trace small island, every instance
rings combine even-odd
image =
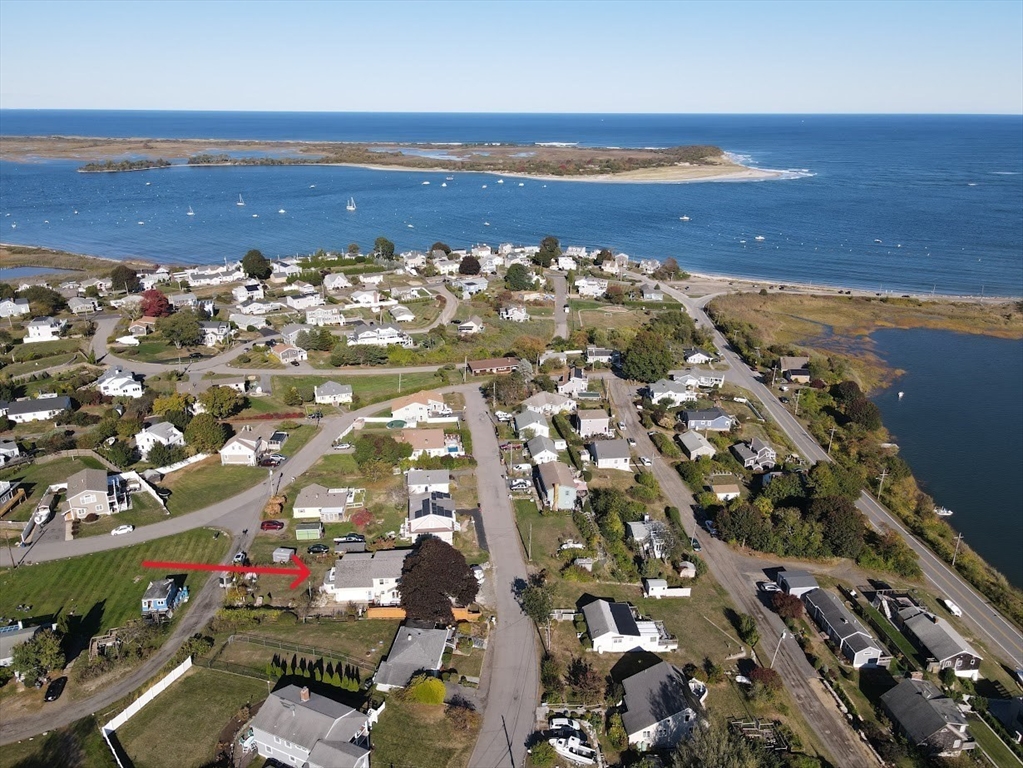
[[[451,144],[408,143],[374,143],[149,139],[126,139],[52,136],[48,137],[0,137],[0,159],[17,162],[29,162],[41,159],[79,159],[87,162],[78,170],[82,172],[114,172],[157,169],[179,165],[207,166],[349,165],[384,170],[492,173],[554,180],[561,179],[615,182],[677,182],[742,178],[761,179],[776,176],[774,172],[750,168],[733,161],[719,146],[697,145],[656,148],[587,147],[564,143],[507,144],[503,143]],[[135,159],[116,160],[127,155]]]

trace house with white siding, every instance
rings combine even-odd
[[[26,334],[23,340],[24,344],[51,341],[59,339],[61,333],[66,327],[67,323],[62,319],[50,317],[37,317],[25,324]]]

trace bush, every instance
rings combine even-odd
[[[555,765],[557,759],[557,755],[553,747],[549,742],[544,740],[538,743],[530,749],[529,760],[530,764],[536,768],[550,768]]]
[[[411,702],[434,705],[440,705],[444,703],[445,693],[445,686],[441,680],[426,674],[420,674],[413,678],[403,692],[404,699]]]

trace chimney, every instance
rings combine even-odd
[[[300,691],[300,700],[303,702],[308,702],[310,699],[310,692],[308,686],[303,686]]]
[[[910,679],[914,680],[918,680],[923,681],[923,671],[911,671],[909,675]]]

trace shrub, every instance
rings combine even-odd
[[[529,758],[530,764],[536,768],[550,768],[556,764],[557,755],[552,745],[547,741],[539,741],[530,751]]]
[[[413,678],[403,692],[405,700],[417,703],[436,705],[444,704],[445,692],[445,686],[441,680],[426,674],[420,674]]]

